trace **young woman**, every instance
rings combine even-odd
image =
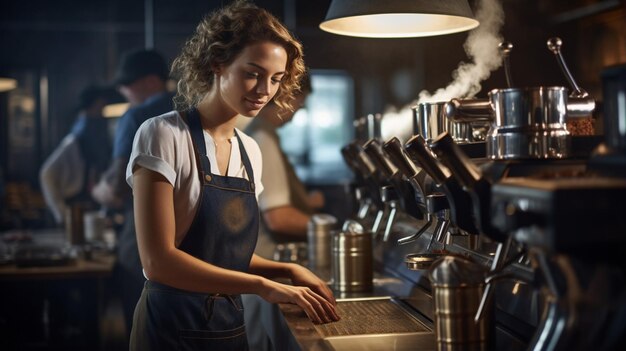
[[[301,44],[295,40],[278,20],[266,11],[244,1],[238,1],[205,17],[173,63],[173,73],[180,76],[176,101],[178,110],[148,120],[137,131],[126,177],[133,190],[138,244],[144,272],[148,279],[136,308],[131,336],[131,350],[171,350],[175,349],[242,350],[248,349],[240,293],[257,294],[270,303],[291,303],[299,305],[316,324],[338,320],[333,294],[323,281],[302,266],[268,261],[253,254],[257,238],[259,217],[256,197],[261,191],[261,154],[255,142],[234,127],[237,114],[254,117],[273,97],[278,104],[288,106],[299,86],[299,79],[304,71]],[[279,277],[291,278],[293,285],[281,284],[271,279]]]

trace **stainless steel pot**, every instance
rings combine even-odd
[[[451,120],[459,122],[491,120],[491,126],[486,138],[487,144],[487,157],[494,159],[516,159],[535,158],[548,159],[569,157],[571,139],[566,127],[567,118],[588,117],[595,108],[595,101],[590,98],[568,98],[567,89],[563,87],[532,87],[527,88],[495,89],[489,92],[489,99],[471,99],[467,100],[453,99],[445,105],[445,115]]]
[[[331,232],[337,226],[337,220],[334,216],[327,214],[314,214],[309,221],[307,227],[307,234],[308,252],[309,266],[312,268],[324,268],[330,266],[330,254]]]
[[[413,114],[413,135],[420,135],[428,142],[447,130],[456,142],[461,144],[474,142],[484,140],[480,136],[474,134],[473,123],[484,124],[479,121],[462,121],[456,122],[449,119],[444,112],[446,102],[440,102],[420,103],[412,108]]]
[[[331,261],[332,287],[339,292],[363,292],[370,291],[373,287],[373,262],[372,233],[368,231],[361,232],[345,227],[343,231],[332,231],[331,254]]]

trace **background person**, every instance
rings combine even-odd
[[[108,121],[102,114],[104,106],[115,99],[115,91],[111,88],[92,85],[83,89],[79,95],[78,114],[70,132],[55,149],[46,160],[40,170],[40,183],[42,192],[47,205],[51,211],[57,224],[64,224],[66,208],[74,203],[80,203],[88,209],[97,209],[97,205],[90,195],[91,190],[109,163],[111,152],[111,140],[108,130]]]
[[[173,109],[173,94],[165,90],[168,77],[168,67],[164,57],[154,50],[137,49],[123,53],[114,81],[119,91],[130,102],[130,107],[119,120],[116,128],[113,149],[112,161],[107,170],[92,192],[93,197],[101,204],[107,207],[120,209],[123,213],[124,222],[119,230],[117,244],[117,259],[113,274],[115,281],[114,288],[122,300],[126,331],[130,336],[133,312],[142,290],[145,279],[143,275],[137,245],[131,191],[125,180],[125,171],[131,152],[133,139],[137,130],[142,123],[149,118],[160,115]]]
[[[307,226],[312,214],[324,206],[324,198],[321,192],[308,192],[306,187],[298,177],[286,154],[282,150],[277,129],[290,122],[297,111],[304,106],[305,100],[312,90],[310,79],[308,73],[303,76],[300,90],[295,96],[292,102],[293,110],[282,108],[273,101],[269,102],[247,126],[244,130],[259,144],[263,157],[263,178],[264,191],[259,197],[259,205],[264,225],[259,238],[256,253],[267,258],[272,258],[277,242],[306,241]]]
[[[278,20],[268,12],[244,1],[236,1],[203,19],[174,62],[173,70],[180,75],[177,103],[178,110],[146,121],[137,132],[126,176],[133,189],[137,235],[143,268],[148,279],[136,308],[131,336],[131,350],[168,350],[177,349],[244,350],[248,348],[240,293],[258,294],[270,303],[297,303],[315,323],[337,320],[332,292],[325,283],[302,266],[267,260],[253,254],[257,236],[259,217],[256,197],[263,189],[260,179],[262,171],[260,150],[252,138],[235,129],[236,117],[240,115],[254,117],[275,95],[278,104],[288,104],[304,70],[301,46]],[[270,278],[289,277],[294,285],[281,284]]]

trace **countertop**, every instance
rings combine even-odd
[[[360,334],[353,337],[338,337],[324,338],[316,326],[309,319],[298,305],[280,304],[279,308],[291,333],[301,350],[321,351],[344,350],[343,344],[349,344],[351,349],[384,350],[401,350],[406,349],[401,345],[406,344],[408,349],[415,350],[436,350],[432,319],[432,309],[431,298],[427,291],[411,282],[393,275],[392,272],[386,271],[381,262],[375,262],[374,269],[373,290],[366,292],[343,293],[333,290],[339,304],[352,300],[391,299],[405,310],[423,326],[410,334],[406,332],[389,334]],[[311,269],[321,278],[330,283],[330,272],[329,268],[316,269]],[[416,340],[421,342],[421,347],[415,344]],[[384,345],[380,345],[375,341],[384,341]],[[382,247],[378,247],[374,250],[382,250]],[[411,339],[407,339],[410,335]]]
[[[40,230],[19,235],[25,236],[29,239],[17,242],[8,241],[7,238],[16,237],[16,233],[7,232],[1,234],[2,240],[2,252],[4,258],[7,252],[16,250],[20,245],[24,247],[32,247],[33,256],[38,249],[50,248],[56,256],[50,256],[41,260],[45,263],[37,264],[17,264],[15,259],[3,260],[0,266],[0,281],[31,280],[52,279],[97,278],[109,276],[112,271],[116,256],[109,250],[94,244],[81,246],[70,246],[65,243],[65,233],[59,229],[50,229],[48,230]]]
[[[316,326],[308,318],[301,308],[295,305],[281,304],[277,307],[284,318],[289,331],[297,343],[301,350],[321,351],[364,350],[436,350],[436,342],[433,323],[434,319],[432,297],[430,293],[430,284],[425,270],[409,270],[404,262],[404,258],[408,253],[423,252],[432,234],[426,232],[419,241],[409,245],[397,246],[398,238],[409,236],[422,222],[410,222],[409,226],[396,225],[387,243],[377,238],[374,243],[374,271],[373,290],[363,293],[341,293],[334,291],[339,304],[344,299],[387,297],[400,305],[423,325],[428,330],[420,329],[413,333],[404,333],[365,335],[355,335],[355,337],[338,337],[324,338]],[[505,328],[496,323],[495,345],[496,349],[505,348],[510,351],[525,350],[527,342],[513,335]],[[330,282],[330,269],[311,269],[321,278]]]

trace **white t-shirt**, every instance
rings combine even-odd
[[[85,164],[81,155],[79,143],[74,134],[68,134],[50,156],[45,161],[40,171],[40,182],[41,188],[45,201],[52,212],[57,223],[62,223],[64,219],[65,209],[66,208],[65,199],[73,196],[79,193],[83,187],[84,178],[82,175],[85,171]]]
[[[191,135],[187,125],[175,110],[162,115],[148,119],[139,128],[134,138],[132,151],[126,171],[126,179],[129,185],[133,188],[132,171],[135,164],[163,175],[174,188],[174,207],[176,222],[175,246],[181,243],[195,216],[201,189]],[[262,174],[262,161],[261,152],[256,142],[237,128],[237,132],[240,137],[254,171],[255,190],[257,198],[264,189],[261,180]],[[237,137],[230,138],[231,146],[231,153],[228,169],[228,176],[249,179],[242,162]],[[220,174],[217,165],[216,154],[213,139],[209,133],[204,130],[204,135],[207,153],[211,167],[211,173]]]
[[[283,159],[281,155],[282,152],[279,145],[275,139],[264,130],[260,129],[249,134],[258,144],[263,156],[263,167],[266,171],[262,176],[262,181],[265,190],[259,198],[259,207],[261,211],[266,211],[275,208],[291,205],[290,190],[288,185],[288,178]]]

